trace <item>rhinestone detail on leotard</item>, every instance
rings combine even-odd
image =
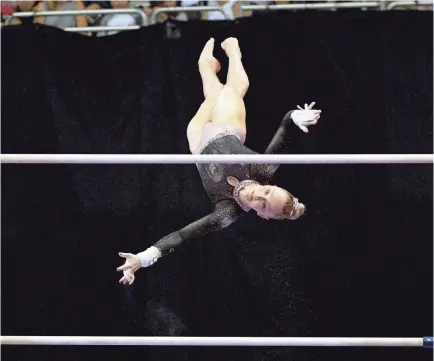
[[[251,208],[243,204],[240,199],[239,194],[242,189],[249,185],[254,184],[259,184],[259,182],[252,180],[246,180],[239,182],[234,188],[233,193],[233,197],[234,199],[241,208],[246,212],[250,211]]]
[[[197,153],[201,154],[204,149],[209,145],[216,140],[226,136],[236,136],[241,142],[241,140],[238,134],[234,131],[229,130],[225,130],[217,134],[213,137],[208,140],[204,145],[199,148],[199,152]]]

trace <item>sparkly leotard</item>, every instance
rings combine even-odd
[[[241,217],[247,210],[239,201],[238,195],[240,190],[248,184],[256,182],[262,184],[268,184],[279,166],[278,164],[197,164],[204,188],[215,207],[213,212],[181,229],[170,234],[158,241],[154,246],[158,248],[163,255],[170,253],[177,247],[189,239],[202,237],[208,233],[225,228]],[[227,131],[218,134],[204,145],[201,154],[258,154],[244,146],[237,134]],[[292,110],[285,116],[280,126],[266,150],[265,154],[281,153],[285,150],[288,140],[288,133],[290,129]],[[235,187],[227,183],[229,175],[242,182]]]

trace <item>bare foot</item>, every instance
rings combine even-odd
[[[213,56],[214,44],[215,40],[212,37],[205,45],[199,58],[198,62],[199,68],[200,70],[205,68],[212,69],[213,73],[217,73],[221,70],[221,66],[218,60]]]
[[[237,55],[241,58],[241,53],[238,41],[236,38],[230,37],[223,41],[221,44],[222,49],[225,51],[228,56]]]

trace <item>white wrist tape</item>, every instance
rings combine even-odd
[[[153,246],[152,246],[143,252],[136,254],[139,258],[141,263],[141,267],[146,267],[150,266],[156,262],[162,255],[160,250],[157,248]]]

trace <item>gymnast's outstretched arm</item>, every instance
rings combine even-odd
[[[192,223],[178,231],[174,232],[158,241],[154,246],[161,252],[162,256],[166,255],[172,252],[183,243],[191,239],[196,239],[202,237],[211,232],[220,230],[227,227],[237,220],[243,213],[233,200],[226,200],[217,203],[215,207],[214,212]],[[146,267],[146,264],[142,263],[142,267]]]
[[[125,264],[116,270],[123,271],[124,275],[119,282],[132,284],[134,280],[134,273],[142,267],[148,267],[155,263],[159,258],[172,252],[178,247],[189,240],[202,237],[211,232],[220,230],[227,227],[241,217],[245,212],[240,209],[233,200],[225,200],[217,203],[215,207],[214,212],[192,223],[187,226],[164,237],[146,250],[135,255],[128,253],[120,253],[119,255],[126,259]]]

